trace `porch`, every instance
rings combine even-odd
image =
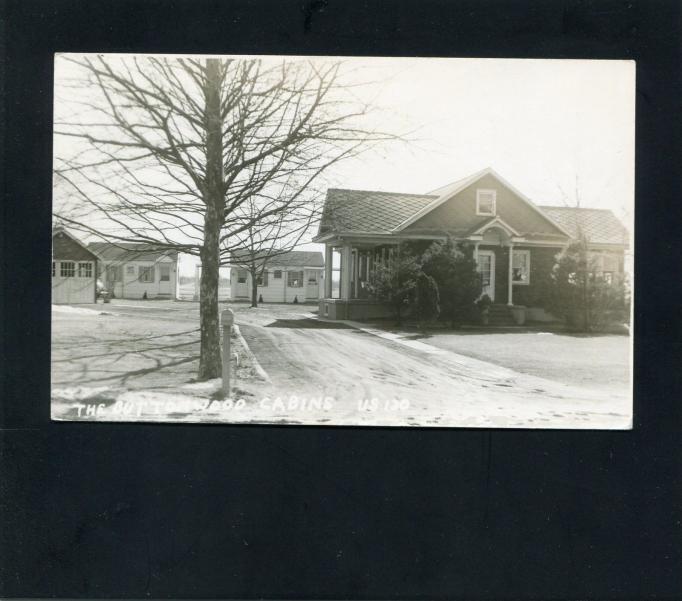
[[[431,242],[445,239],[446,235],[434,236],[407,237],[389,236],[377,237],[331,238],[325,241],[325,272],[323,297],[320,301],[320,316],[332,319],[364,320],[391,316],[391,309],[387,304],[372,298],[368,284],[378,267],[391,269],[398,245],[405,241],[422,242],[425,250]],[[514,231],[500,223],[492,223],[486,228],[459,239],[472,254],[481,278],[481,296],[487,294],[495,304],[508,307],[514,306],[515,286],[527,286],[530,282],[530,248],[520,248],[525,240],[517,235]]]

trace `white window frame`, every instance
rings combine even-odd
[[[237,284],[246,284],[247,282],[248,274],[248,270],[240,268],[237,268],[237,272],[236,277]]]
[[[476,189],[476,214],[482,216],[496,216],[496,190],[492,189]],[[492,194],[492,212],[486,212],[481,210],[480,205],[481,198],[482,194]]]
[[[304,270],[293,270],[287,272],[287,287],[292,288],[302,288],[304,284],[303,285],[304,279]],[[291,276],[295,276],[300,273],[300,278],[296,278]],[[297,284],[296,285],[292,284],[292,281]]]
[[[529,285],[531,278],[531,254],[530,250],[526,249],[512,249],[512,270],[513,272],[514,260],[514,255],[519,254],[526,254],[527,277],[527,281],[512,281],[513,285]]]
[[[93,270],[91,262],[78,262],[77,269],[77,278],[91,278]]]
[[[273,279],[282,279],[282,270],[274,270],[273,277]]]
[[[60,277],[76,277],[76,263],[73,261],[61,261],[60,264]]]
[[[161,263],[158,265],[159,275],[159,282],[170,282],[171,278],[171,265],[166,263]],[[166,279],[164,279],[164,274],[163,272],[167,267],[168,271]]]
[[[141,264],[138,268],[138,281],[142,283],[155,283],[155,269],[154,265],[145,266]],[[150,274],[150,279],[143,278],[143,274]]]
[[[133,265],[126,265],[126,275],[130,275],[134,276],[135,274],[135,266]]]

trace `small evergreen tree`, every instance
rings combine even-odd
[[[551,274],[551,289],[549,310],[557,316],[563,318],[571,328],[580,331],[597,331],[614,322],[624,323],[629,317],[628,301],[629,293],[625,278],[615,274],[609,282],[598,271],[596,257],[590,255],[586,239],[583,237],[570,244],[557,258]]]
[[[412,305],[414,298],[414,294],[420,270],[417,258],[405,245],[399,245],[395,248],[389,263],[377,264],[368,282],[368,291],[375,299],[389,303],[393,309],[397,325],[401,324],[404,311]]]
[[[450,237],[444,242],[433,242],[421,257],[421,262],[424,273],[432,277],[436,282],[439,288],[441,316],[449,321],[452,327],[456,327],[471,318],[474,311],[474,304],[481,291],[481,281],[470,249],[461,244],[457,244]]]
[[[419,321],[421,329],[424,329],[425,325],[438,319],[440,313],[439,298],[439,289],[437,283],[433,277],[422,272],[417,275],[416,283],[415,306],[416,317]]]

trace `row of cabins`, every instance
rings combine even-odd
[[[607,281],[623,276],[625,251],[629,248],[629,233],[611,211],[605,210],[537,205],[490,168],[423,195],[341,189],[329,189],[315,241],[325,246],[325,253],[296,251],[267,258],[266,265],[258,279],[257,296],[264,302],[319,302],[320,315],[332,319],[366,319],[388,315],[388,308],[371,297],[367,285],[377,264],[389,263],[398,243],[418,240],[424,243],[451,238],[466,245],[476,260],[482,283],[482,294],[487,294],[496,305],[525,305],[527,320],[547,320],[543,307],[555,258],[571,241],[583,235],[596,262],[598,275]],[[99,273],[104,288],[123,298],[177,298],[177,252],[154,250],[142,245],[98,243],[84,245],[62,228],[53,234],[53,302],[95,302],[95,283]],[[250,256],[237,252],[232,258],[230,289],[233,300],[251,299]]]
[[[94,242],[86,245],[62,226],[53,230],[52,291],[52,302],[56,304],[96,303],[98,279],[102,289],[109,291],[115,298],[140,299],[178,299],[178,255],[177,251],[159,250],[143,244]],[[291,251],[268,259],[266,267],[259,270],[258,295],[265,302],[316,302],[321,298],[323,269],[323,257],[321,252]],[[245,265],[244,253],[235,253],[230,273],[230,297],[235,300],[248,300],[251,296],[251,275]]]

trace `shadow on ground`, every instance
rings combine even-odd
[[[302,318],[300,319],[279,319],[265,326],[268,328],[281,328],[304,329],[352,329],[352,327],[343,323],[327,322],[309,318]]]

